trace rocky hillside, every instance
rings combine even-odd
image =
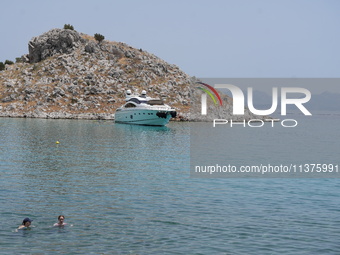
[[[28,43],[29,53],[22,57],[23,63],[17,63],[13,65],[6,65],[6,70],[0,72],[0,116],[17,117],[62,118],[107,119],[112,119],[116,108],[124,102],[126,89],[130,89],[136,93],[146,90],[149,96],[162,98],[168,104],[176,108],[180,119],[195,120],[204,120],[205,116],[200,116],[198,106],[200,99],[199,90],[195,89],[195,79],[187,75],[175,65],[169,64],[157,57],[141,49],[135,49],[124,43],[104,41],[98,43],[93,37],[68,29],[53,29],[33,39]],[[216,114],[209,114],[209,118],[227,118],[230,114],[231,99],[225,96],[226,105],[222,110],[210,105],[209,111]],[[194,113],[190,113],[190,108],[195,109]]]
[[[184,114],[188,111],[188,105],[190,77],[174,65],[169,64],[154,55],[140,49],[135,49],[124,43],[103,41],[99,43],[90,36],[66,29],[53,29],[33,39],[28,43],[29,53],[22,57],[25,63],[17,63],[13,65],[6,65],[6,70],[0,73],[0,116],[55,118],[112,118],[115,109],[123,103],[125,98],[125,92],[128,88],[138,93],[144,88],[150,96],[161,97]]]

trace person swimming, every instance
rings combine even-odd
[[[58,218],[58,222],[53,225],[54,226],[64,226],[68,224],[64,222],[65,216],[63,215],[59,215]]]
[[[33,220],[29,219],[30,218],[25,218],[22,223],[23,224],[19,226],[18,229],[28,229],[30,227],[31,223]]]

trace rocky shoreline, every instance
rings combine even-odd
[[[0,112],[0,117],[19,118],[32,118],[53,119],[73,119],[94,120],[114,120],[114,114],[102,114],[88,113],[72,114],[61,112],[52,112],[48,113],[40,112],[35,112],[27,114],[19,114],[16,112]]]

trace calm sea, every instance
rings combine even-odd
[[[166,127],[149,127],[115,124],[110,121],[48,120],[40,119],[20,119],[0,118],[0,179],[1,203],[0,254],[7,254],[243,254],[340,254],[340,179],[310,179],[220,178],[210,179],[190,177],[190,131],[193,126],[201,123],[171,123]],[[304,125],[310,126],[309,133],[302,135],[301,129],[296,129],[296,135],[292,138],[297,144],[303,143],[308,135],[315,146],[321,146],[317,154],[320,159],[339,152],[338,133],[340,115],[319,115],[318,122],[324,124],[318,126],[309,119]],[[247,159],[261,155],[261,149],[268,153],[268,146],[278,149],[269,142],[278,137],[286,137],[287,128],[272,132],[260,132],[256,134],[262,146],[250,145],[255,154],[247,153]],[[15,231],[25,216],[33,219],[31,230]],[[65,215],[65,221],[70,224],[63,228],[52,227],[60,214]],[[234,139],[228,145],[243,150],[238,140]],[[314,154],[315,148],[307,148],[299,154],[304,155],[311,149]],[[276,153],[270,153],[270,158],[275,161]],[[322,135],[319,131],[322,127],[328,132]],[[281,144],[292,142],[281,138]],[[206,144],[206,149],[215,144]]]

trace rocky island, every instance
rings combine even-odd
[[[191,77],[174,65],[166,62],[152,54],[140,49],[134,48],[122,42],[96,41],[94,37],[69,29],[60,29],[56,28],[31,39],[28,44],[29,53],[21,57],[21,61],[11,65],[6,65],[4,70],[0,72],[0,117],[54,118],[91,119],[113,119],[115,110],[125,101],[125,90],[129,89],[136,93],[146,90],[150,96],[161,98],[168,104],[175,108],[178,113],[178,120],[202,121],[215,118],[231,117],[232,99],[226,95],[222,96],[225,103],[223,107],[216,107],[208,102],[209,115],[201,116],[199,109],[201,91],[195,88],[196,78]],[[246,111],[245,119],[255,118],[250,112]]]

